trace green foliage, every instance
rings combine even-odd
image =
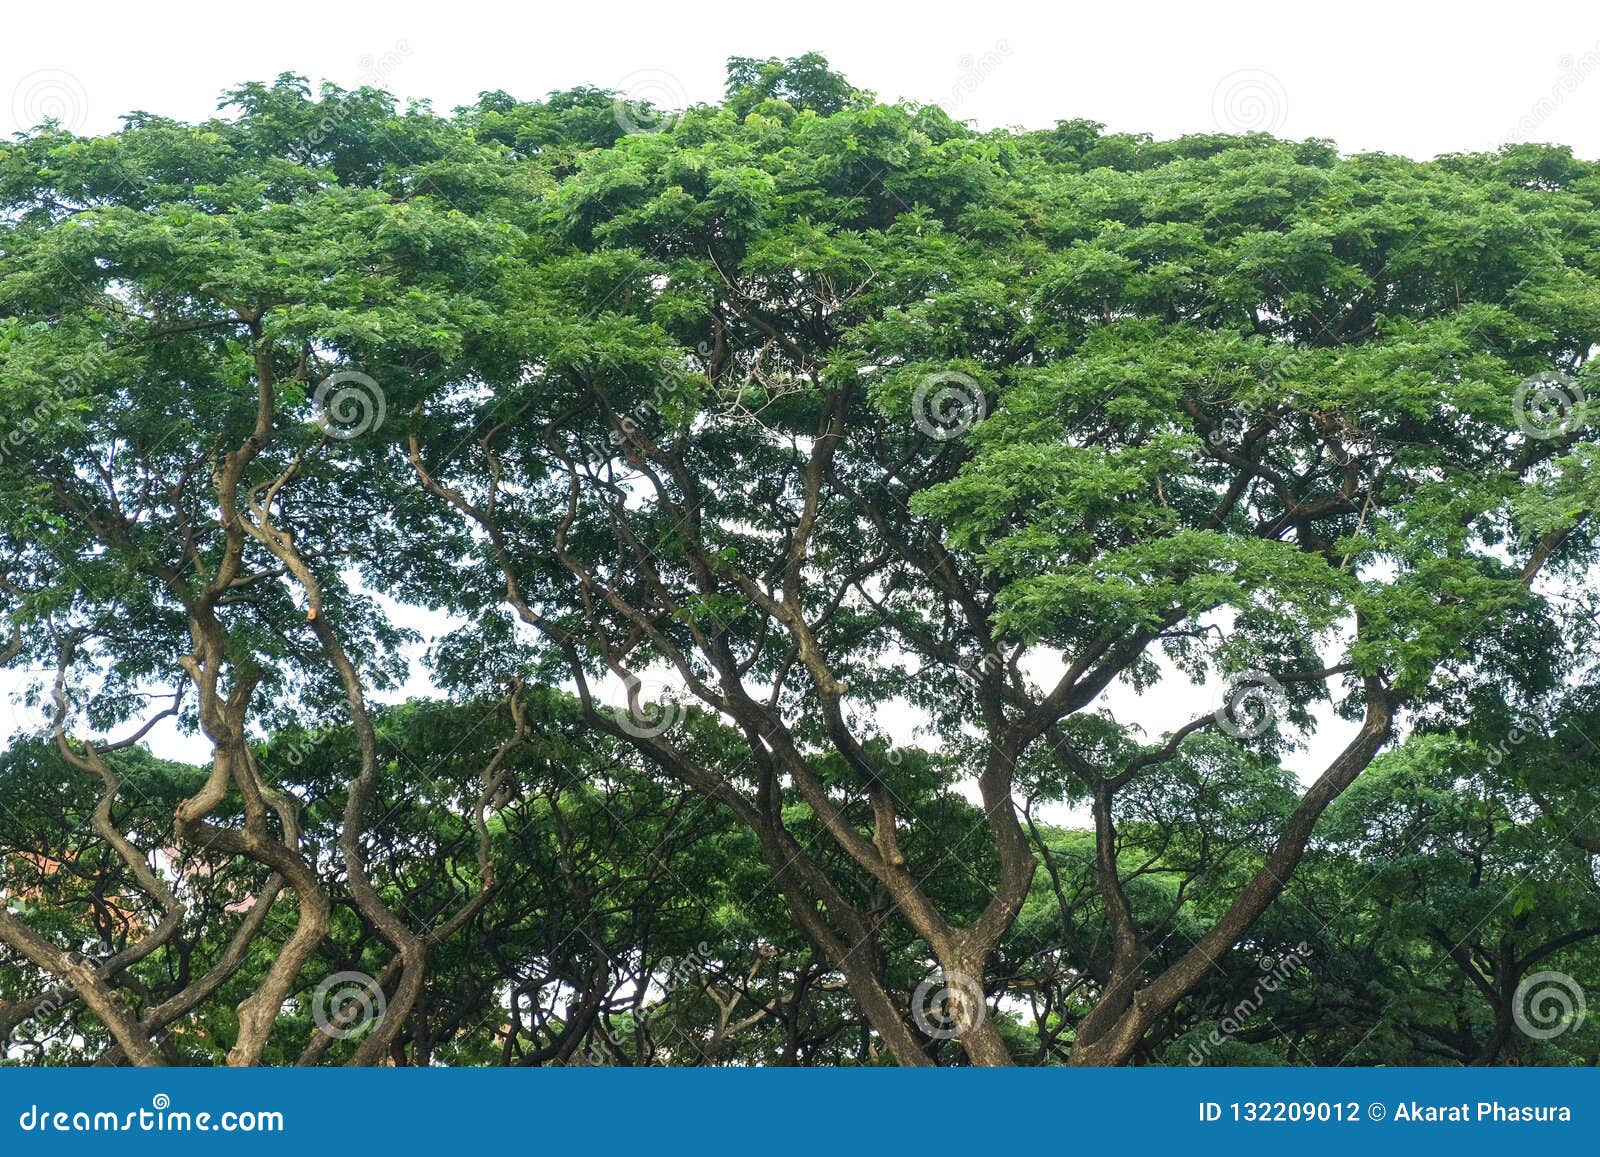
[[[450,116],[287,74],[226,93],[220,116],[192,126],[138,112],[95,139],[47,126],[0,147],[0,613],[37,705],[62,688],[58,745],[19,739],[0,761],[0,860],[17,918],[62,951],[133,952],[102,979],[147,1019],[219,968],[217,987],[161,1025],[165,1060],[211,1064],[235,1056],[250,1006],[322,904],[328,925],[293,963],[255,1061],[440,1063],[1056,1063],[1100,1054],[1117,1063],[1594,1063],[1593,1026],[1542,1044],[1515,1035],[1509,992],[1537,965],[1595,978],[1593,702],[1595,441],[1584,405],[1600,318],[1600,167],[1551,145],[1417,161],[1253,135],[1152,140],[1069,119],[1048,130],[978,132],[936,108],[881,103],[810,55],[730,61],[723,103],[626,115],[617,93],[579,87],[528,103],[494,91]],[[4,922],[0,1026],[34,1023],[24,1060],[58,1063],[125,1047],[76,1000],[29,1012],[48,979]],[[403,1000],[378,1049],[316,1031],[318,984],[354,970]],[[954,1043],[915,1025],[916,995],[956,964],[975,972],[992,1023]],[[1182,691],[1250,674],[1279,685],[1281,709],[1259,730],[1177,713]],[[211,745],[207,767],[167,764],[137,745],[163,697],[178,725]],[[1334,715],[1367,725],[1309,793],[1284,762],[1296,748],[1323,752]],[[1154,737],[1110,707],[1119,688],[1171,709]],[[597,697],[644,678],[652,728]],[[379,709],[420,668],[449,699]],[[1259,960],[1310,951],[1262,1000]],[[920,747],[888,742],[887,714],[916,711]],[[168,905],[148,872],[183,893],[175,933],[155,944]],[[236,954],[229,941],[264,894],[277,898]],[[1143,1022],[1130,983],[1166,1000]]]

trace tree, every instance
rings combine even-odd
[[[728,97],[644,134],[590,88],[525,105],[497,92],[448,117],[287,76],[228,94],[233,116],[190,126],[134,113],[119,134],[84,140],[48,127],[0,149],[0,518],[12,660],[37,669],[57,757],[99,793],[92,820],[104,878],[139,911],[131,963],[151,973],[203,942],[211,979],[158,989],[138,967],[89,967],[59,929],[0,914],[0,943],[72,986],[119,1057],[156,1064],[166,1026],[200,1014],[232,1064],[290,1058],[282,1039],[320,976],[355,969],[373,975],[389,1011],[358,1043],[314,1039],[305,1060],[492,1059],[466,1023],[504,1017],[499,1060],[835,1059],[975,1063],[1119,1064],[1154,1059],[1227,998],[1236,951],[1292,928],[1278,903],[1335,803],[1341,833],[1384,795],[1350,790],[1397,736],[1481,728],[1484,707],[1591,685],[1594,448],[1586,421],[1596,320],[1596,166],[1546,145],[1418,162],[1254,136],[1150,141],[1074,120],[1047,132],[976,132],[934,108],[880,104],[810,56],[730,62]],[[202,935],[120,770],[163,717],[203,733],[213,758],[176,808],[170,846],[215,865],[256,907],[212,906]],[[709,953],[692,917],[657,928],[644,890],[663,878],[603,832],[613,807],[737,884],[729,900],[752,908]],[[443,706],[388,718],[374,704],[405,677],[417,608],[451,616],[426,665],[457,705],[494,707],[492,745]],[[1115,688],[1157,696],[1176,713],[1154,738],[1112,709]],[[571,877],[585,904],[553,905],[505,864],[525,859]],[[1283,759],[1336,726],[1350,736],[1303,789]],[[583,754],[573,779],[522,765],[555,727]],[[893,742],[883,714],[909,708],[922,718],[927,752]],[[406,751],[442,758],[449,782],[407,784]],[[1037,814],[1048,803],[1087,808],[1090,831],[1066,832]],[[1184,686],[1225,686],[1218,710],[1178,710]],[[1582,786],[1528,782],[1521,797],[1561,804]],[[306,735],[327,735],[306,769],[283,763]],[[508,805],[535,826],[518,836],[494,819]],[[661,989],[688,946],[693,981]]]
[[[1596,941],[1600,939],[1600,895],[1587,846],[1595,747],[1586,734],[1594,718],[1579,700],[1555,701],[1490,738],[1479,725],[1461,731],[1419,734],[1385,755],[1334,805],[1306,870],[1292,882],[1278,937],[1308,939],[1318,944],[1314,982],[1273,1010],[1271,1037],[1290,1036],[1310,1063],[1593,1064],[1598,1040],[1577,1009],[1571,987],[1596,975]]]
[[[395,679],[400,632],[348,580],[343,559],[382,549],[388,520],[374,516],[339,449],[346,437],[382,422],[381,397],[361,392],[365,377],[327,377],[334,363],[382,348],[383,356],[420,364],[450,347],[471,316],[470,284],[485,228],[461,209],[484,188],[471,178],[488,153],[442,120],[420,111],[397,117],[384,93],[327,89],[314,101],[295,77],[229,94],[239,117],[191,127],[136,114],[122,133],[95,142],[48,129],[6,148],[0,167],[6,221],[0,338],[9,419],[28,437],[4,463],[6,610],[18,634],[17,653],[46,668],[60,754],[105,786],[96,828],[164,913],[146,951],[183,921],[187,907],[109,822],[121,788],[102,739],[77,739],[72,688],[87,683],[87,722],[101,728],[140,715],[153,687],[171,703],[117,746],[142,736],[162,716],[181,716],[210,740],[214,754],[205,782],[176,808],[180,843],[254,861],[272,872],[265,896],[288,889],[298,921],[257,987],[241,1000],[234,1063],[259,1061],[285,1001],[328,930],[330,903],[303,848],[297,807],[249,745],[263,724],[344,712],[362,738],[360,762],[350,771],[339,839],[340,864],[360,913],[399,955],[396,1025],[421,989],[433,929],[410,925],[381,894],[366,868],[366,809],[379,772],[367,693]],[[0,915],[0,938],[41,966],[69,977],[135,1063],[155,1063],[147,1029],[120,1012],[107,982]],[[363,1041],[363,1060],[381,1056],[393,1026]],[[442,926],[485,901],[483,889]]]
[[[1014,801],[1034,776],[1071,780],[1095,813],[1097,882],[1114,949],[1070,1051],[1073,1063],[1122,1063],[1272,904],[1305,852],[1321,813],[1355,781],[1407,717],[1440,699],[1443,678],[1489,684],[1570,674],[1581,652],[1549,645],[1589,634],[1532,586],[1570,583],[1591,561],[1592,447],[1582,441],[1581,384],[1595,331],[1593,169],[1554,149],[1420,163],[1255,138],[1106,139],[1062,153],[1054,136],[976,135],[932,111],[859,104],[825,116],[736,106],[690,112],[671,133],[631,137],[587,158],[551,197],[534,249],[508,280],[481,408],[439,398],[412,425],[410,457],[422,485],[478,539],[478,574],[447,605],[476,617],[503,601],[561,652],[596,725],[627,737],[689,788],[725,803],[759,836],[797,923],[827,956],[902,1064],[927,1057],[881,980],[872,924],[787,829],[786,810],[802,806],[963,987],[962,1044],[978,1064],[1013,1059],[979,995],[992,956],[1027,901],[1037,863]],[[1323,699],[1360,726],[1255,852],[1254,863],[1185,952],[1149,974],[1155,928],[1139,925],[1126,892],[1118,823],[1136,787],[1220,732],[1240,759],[1281,755]],[[923,820],[884,761],[871,720],[891,698],[917,705],[982,796],[988,902],[967,920],[933,903],[925,883],[941,857],[917,862],[902,845]],[[607,671],[629,687],[669,679],[740,730],[754,775],[723,775],[655,725],[609,720],[590,688]],[[1153,743],[1095,708],[1116,681],[1147,689],[1185,678],[1233,679],[1228,710],[1177,721]]]

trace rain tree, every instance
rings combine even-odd
[[[329,932],[328,866],[307,854],[301,800],[251,744],[269,724],[348,722],[361,738],[343,780],[337,869],[365,923],[397,953],[391,999],[403,1013],[362,1042],[362,1060],[379,1058],[421,989],[431,944],[487,900],[489,877],[443,912],[405,912],[394,883],[369,872],[368,810],[380,770],[368,694],[400,678],[405,635],[354,582],[360,558],[382,549],[391,524],[341,445],[383,421],[383,399],[366,375],[334,373],[346,361],[412,365],[419,382],[451,354],[475,314],[469,285],[496,253],[482,245],[494,228],[470,211],[505,193],[486,169],[489,149],[423,109],[397,115],[385,94],[326,90],[314,100],[301,81],[284,77],[275,86],[248,85],[225,98],[236,115],[192,127],[137,113],[113,136],[83,140],[49,126],[0,151],[0,366],[8,440],[0,471],[0,547],[13,662],[30,664],[60,756],[101,788],[93,829],[135,877],[142,939],[127,950],[137,961],[169,943],[194,913],[168,877],[116,824],[123,783],[110,756],[172,717],[201,732],[213,752],[205,777],[174,809],[177,845],[258,865],[268,873],[254,893],[258,908],[284,893],[297,914],[265,973],[239,1000],[229,1059],[243,1065],[260,1060],[287,998]],[[135,1064],[159,1061],[149,1036],[166,1022],[161,1007],[133,1013],[116,993],[116,967],[92,968],[9,913],[0,913],[0,941],[73,987]]]
[[[7,976],[70,991],[109,1059],[160,1064],[196,1017],[228,1062],[649,1063],[698,1060],[1120,1064],[1161,1058],[1227,1000],[1241,959],[1299,943],[1287,888],[1301,869],[1351,876],[1365,816],[1471,779],[1415,756],[1367,769],[1406,735],[1488,751],[1517,718],[1593,686],[1593,385],[1599,168],[1555,146],[1420,161],[1251,136],[1154,141],[1068,120],[1047,131],[979,131],[930,106],[882,103],[809,57],[731,62],[726,100],[686,110],[641,109],[593,88],[528,103],[494,92],[450,116],[285,77],[229,93],[224,116],[193,126],[133,113],[118,134],[83,139],[49,126],[0,148],[0,657],[28,673],[47,744],[20,745],[3,789],[65,775],[78,793],[20,825],[6,866],[7,895],[38,894],[62,862],[114,883],[116,908],[64,923],[38,902],[0,911]],[[1527,756],[1528,779],[1492,784],[1502,838],[1585,850],[1583,760]],[[302,995],[325,974],[367,974],[388,1011],[360,1041],[305,1035]],[[1493,1010],[1472,1046],[1494,1059],[1508,970],[1485,971],[1469,898],[1438,905],[1442,954]],[[139,746],[174,725],[201,735],[211,755],[199,771],[153,764]],[[377,704],[420,672],[455,701],[389,716]],[[687,893],[673,865],[728,888],[723,904],[653,911]],[[688,944],[702,963],[653,1016],[643,1004]],[[1536,915],[1512,963],[1581,928]],[[82,929],[120,918],[110,957],[84,956]],[[1440,834],[1428,905],[1458,870]],[[620,814],[652,836],[642,857],[608,826]],[[1526,752],[1564,751],[1554,724]],[[495,721],[483,735],[460,713],[476,704]],[[1469,816],[1426,816],[1444,834]]]
[[[413,411],[406,450],[418,482],[474,544],[444,605],[475,619],[486,670],[511,662],[518,637],[497,606],[553,647],[597,726],[631,742],[689,789],[721,802],[755,833],[797,925],[828,959],[900,1063],[926,1062],[926,1018],[909,1020],[883,982],[874,894],[928,946],[947,1020],[974,1064],[1015,1060],[989,1004],[1005,990],[990,965],[1029,897],[1039,862],[1018,802],[1052,798],[1088,805],[1105,956],[1073,963],[1091,975],[1086,1009],[1070,1030],[1072,1064],[1122,1063],[1253,927],[1293,875],[1322,815],[1399,732],[1425,714],[1462,716],[1475,697],[1585,677],[1595,483],[1585,395],[1600,303],[1594,276],[1596,169],[1553,147],[1421,162],[1251,136],[1155,142],[1072,121],[1040,133],[977,133],[934,109],[835,99],[735,61],[728,101],[585,155],[546,192],[498,291],[503,299],[478,374]],[[1170,952],[1176,921],[1134,906],[1127,882],[1147,872],[1133,830],[1142,787],[1186,765],[1239,791],[1308,740],[1323,763],[1277,820],[1250,833],[1243,870],[1200,874],[1209,914]],[[917,711],[943,755],[943,792],[973,791],[983,816],[953,845],[912,850],[925,808],[887,753],[886,711]],[[674,690],[738,730],[744,760],[726,769],[673,728],[681,708],[652,702]],[[952,870],[984,880],[984,903],[965,914],[934,901],[929,881]],[[1109,706],[1127,688],[1174,706],[1155,736]],[[833,872],[790,829],[792,815],[811,817],[848,863]],[[1174,686],[1226,685],[1218,710],[1187,708]],[[621,717],[605,709],[597,680],[608,677],[630,700]]]

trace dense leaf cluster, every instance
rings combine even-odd
[[[1071,120],[1045,131],[978,131],[934,107],[883,103],[808,57],[731,60],[722,104],[654,111],[587,87],[524,103],[497,91],[450,115],[288,76],[228,93],[220,116],[195,126],[135,112],[118,133],[84,139],[49,124],[0,147],[0,604],[19,722],[0,769],[0,1033],[18,1062],[467,1064],[1596,1063],[1600,1037],[1576,1015],[1529,1033],[1525,980],[1554,971],[1600,1002],[1594,599],[1600,166],[1552,145],[1418,161],[1254,135],[1153,140]],[[385,1011],[355,1034],[327,1021],[328,983],[358,973]],[[149,754],[172,726],[198,737],[211,756],[196,768]],[[1150,731],[1130,718],[1135,692],[1163,716]]]

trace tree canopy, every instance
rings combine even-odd
[[[228,92],[217,118],[194,126],[135,112],[115,134],[80,138],[49,124],[0,147],[0,609],[41,719],[0,757],[0,1031],[14,1060],[154,1063],[659,1064],[1596,1063],[1581,992],[1600,977],[1600,829],[1596,790],[1593,369],[1600,305],[1600,165],[1546,144],[1419,161],[1255,135],[1154,140],[1074,119],[1040,131],[980,131],[931,106],[882,103],[811,56],[731,60],[722,104],[655,111],[588,87],[525,103],[498,91],[450,114],[288,76]],[[1528,1032],[1527,981],[1554,973],[1571,984],[1554,1032]],[[155,758],[148,737],[174,724],[204,739],[203,767]],[[1167,717],[1152,735],[1117,708],[1134,691]],[[419,671],[434,697],[397,701]]]

